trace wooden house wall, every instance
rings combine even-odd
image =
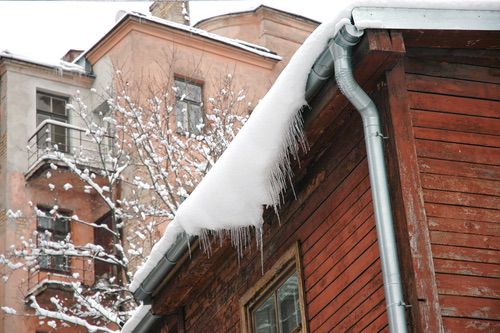
[[[438,332],[443,326],[446,332],[492,332],[500,330],[499,210],[500,206],[500,82],[498,52],[471,50],[422,49],[420,36],[405,35],[408,49],[398,46],[402,35],[380,31],[368,34],[366,47],[377,52],[368,53],[355,68],[357,77],[379,106],[387,125],[387,157],[406,299],[411,306],[409,320],[413,332]],[[301,169],[296,169],[296,199],[289,193],[287,204],[280,212],[281,222],[268,213],[264,230],[263,268],[258,250],[247,250],[239,262],[235,251],[227,246],[214,250],[209,259],[198,251],[177,270],[174,277],[156,298],[153,308],[154,313],[166,315],[177,306],[184,306],[185,332],[240,332],[240,298],[298,239],[301,246],[306,312],[310,332],[387,331],[387,319],[361,122],[360,118],[337,93],[331,93],[311,115],[312,123],[321,125],[309,127],[307,133],[313,143],[310,153],[303,156]],[[383,64],[378,71],[369,66],[375,59]],[[436,35],[430,33],[425,43],[436,41]],[[330,82],[322,92],[337,89]],[[378,78],[387,70],[387,82]]]
[[[268,269],[297,239],[301,244],[306,310],[310,332],[321,332],[344,331],[348,329],[374,331],[383,330],[387,325],[385,305],[367,167],[360,119],[349,110],[348,119],[350,125],[333,138],[334,144],[324,153],[323,157],[315,166],[316,173],[304,180],[304,192],[298,192],[300,205],[294,205],[282,214],[286,219],[265,226],[264,245],[264,270]],[[223,332],[241,332],[239,302],[244,292],[255,284],[261,276],[260,254],[254,250],[250,258],[244,258],[239,266],[234,256],[225,262],[199,295],[195,302],[185,305],[186,332],[212,331]],[[318,186],[313,193],[307,193],[310,186]],[[310,196],[307,201],[303,196]]]
[[[303,271],[306,311],[310,332],[326,332],[352,330],[374,332],[387,329],[387,319],[373,212],[361,120],[355,111],[347,108],[335,111],[330,110],[328,138],[311,147],[319,152],[315,161],[309,161],[308,170],[296,185],[297,200],[290,198],[287,205],[280,213],[280,223],[273,214],[269,214],[264,229],[264,271],[268,270],[285,251],[299,241]],[[197,250],[187,262],[186,268],[176,273],[176,281],[194,285],[189,295],[178,295],[184,299],[185,332],[241,332],[240,297],[262,277],[261,254],[253,245],[239,262],[234,249],[215,249],[210,259]],[[155,313],[167,313],[160,294],[154,306]],[[200,268],[195,265],[206,265],[212,267],[195,282],[193,277]],[[171,289],[162,291],[164,297],[175,298],[175,280]]]
[[[278,221],[273,212],[266,212],[263,239],[263,268],[261,264],[261,255],[254,245],[246,250],[242,259],[237,259],[235,250],[226,245],[221,248],[215,246],[209,258],[198,249],[181,261],[169,280],[154,297],[153,313],[165,316],[164,332],[176,321],[168,319],[182,306],[184,310],[184,332],[241,332],[240,299],[245,292],[257,284],[259,280],[290,247],[299,241],[305,293],[305,311],[310,332],[382,332],[388,330],[383,286],[373,212],[361,118],[341,94],[332,79],[323,89],[320,97],[305,114],[306,134],[312,149],[301,157],[300,167],[295,167],[296,174],[294,179],[296,198],[289,190]],[[354,56],[356,76],[377,100],[385,101],[387,97],[383,88],[384,72],[404,51],[400,34],[389,35],[388,31],[376,31],[368,33]]]
[[[472,61],[465,63],[457,58],[438,59],[409,57],[405,63],[407,97],[413,132],[419,174],[430,242],[442,323],[446,332],[491,332],[500,330],[500,186],[500,69],[487,64],[481,65]]]

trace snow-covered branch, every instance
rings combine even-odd
[[[246,120],[250,109],[246,97],[249,93],[242,87],[236,87],[232,75],[224,75],[204,87],[213,97],[197,101],[194,110],[199,110],[198,118],[184,114],[190,110],[180,108],[189,96],[174,78],[170,67],[164,74],[169,77],[159,85],[144,85],[142,81],[135,83],[118,70],[111,88],[94,96],[103,102],[92,110],[81,96],[74,96],[66,106],[73,119],[80,119],[79,127],[70,129],[79,131],[80,145],[72,145],[72,151],[65,151],[49,140],[46,151],[51,160],[50,169],[44,173],[47,179],[69,172],[78,182],[52,182],[48,184],[48,191],[58,204],[51,207],[43,207],[30,203],[33,216],[24,215],[14,207],[8,211],[9,220],[24,219],[36,227],[31,236],[21,239],[0,257],[4,281],[8,280],[10,272],[24,271],[26,275],[27,287],[24,295],[38,316],[52,319],[46,324],[53,327],[59,322],[81,326],[92,332],[114,332],[112,328],[122,326],[138,305],[127,288],[133,273],[147,257],[151,248],[159,238],[165,224],[173,219],[179,206],[189,195],[220,156]],[[87,194],[103,217],[97,221],[87,218],[95,215],[77,211],[68,214],[59,207],[58,195],[69,191],[85,198]],[[48,278],[44,281],[57,289],[64,290],[64,297],[53,297],[48,304],[43,304],[34,291],[41,284],[30,285],[30,278],[44,271],[59,275],[58,279]],[[87,230],[89,240],[95,235],[94,242],[74,241],[73,230]],[[2,310],[11,315],[16,314],[6,306]],[[183,117],[184,125],[178,117]]]

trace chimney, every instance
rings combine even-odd
[[[67,53],[60,59],[67,62],[71,62],[84,52],[84,50],[71,49],[67,51]]]
[[[163,19],[182,24],[186,25],[190,25],[189,10],[189,1],[163,0],[158,1],[154,1],[149,9],[152,15]]]

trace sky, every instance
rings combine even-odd
[[[70,49],[86,49],[90,47],[96,42],[114,25],[116,13],[120,10],[135,11],[148,14],[151,1],[5,1],[0,1],[0,51],[7,50],[12,53],[43,61],[55,61],[60,58]],[[320,21],[327,20],[328,8],[335,1],[325,0],[270,0],[266,1],[246,0],[235,0],[231,1],[190,1],[191,23],[213,16],[233,12],[253,9],[259,5],[264,4],[314,19]]]

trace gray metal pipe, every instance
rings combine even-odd
[[[189,236],[184,233],[179,235],[174,243],[144,280],[133,294],[135,299],[149,305],[152,301],[152,295],[154,291],[173,268],[178,260],[189,250],[189,243],[193,241],[196,237]],[[145,333],[150,332],[156,324],[160,321],[162,317],[154,314],[150,310],[137,326],[131,331],[134,333]]]
[[[144,280],[134,292],[134,297],[137,301],[141,301],[146,304],[150,304],[152,295],[154,291],[173,268],[178,260],[189,250],[189,243],[195,239],[195,238],[184,233],[179,235],[174,243],[164,255],[150,273],[146,277]]]
[[[162,318],[162,316],[152,314],[151,310],[150,309],[133,330],[133,333],[151,333],[156,326],[161,322]]]
[[[382,270],[386,302],[390,331],[394,333],[407,333],[407,328],[401,278],[390,202],[386,169],[383,150],[383,138],[378,111],[374,103],[354,79],[351,61],[352,47],[358,43],[363,33],[352,25],[346,25],[339,31],[329,49],[333,56],[336,81],[341,91],[355,107],[362,117],[372,193]]]

